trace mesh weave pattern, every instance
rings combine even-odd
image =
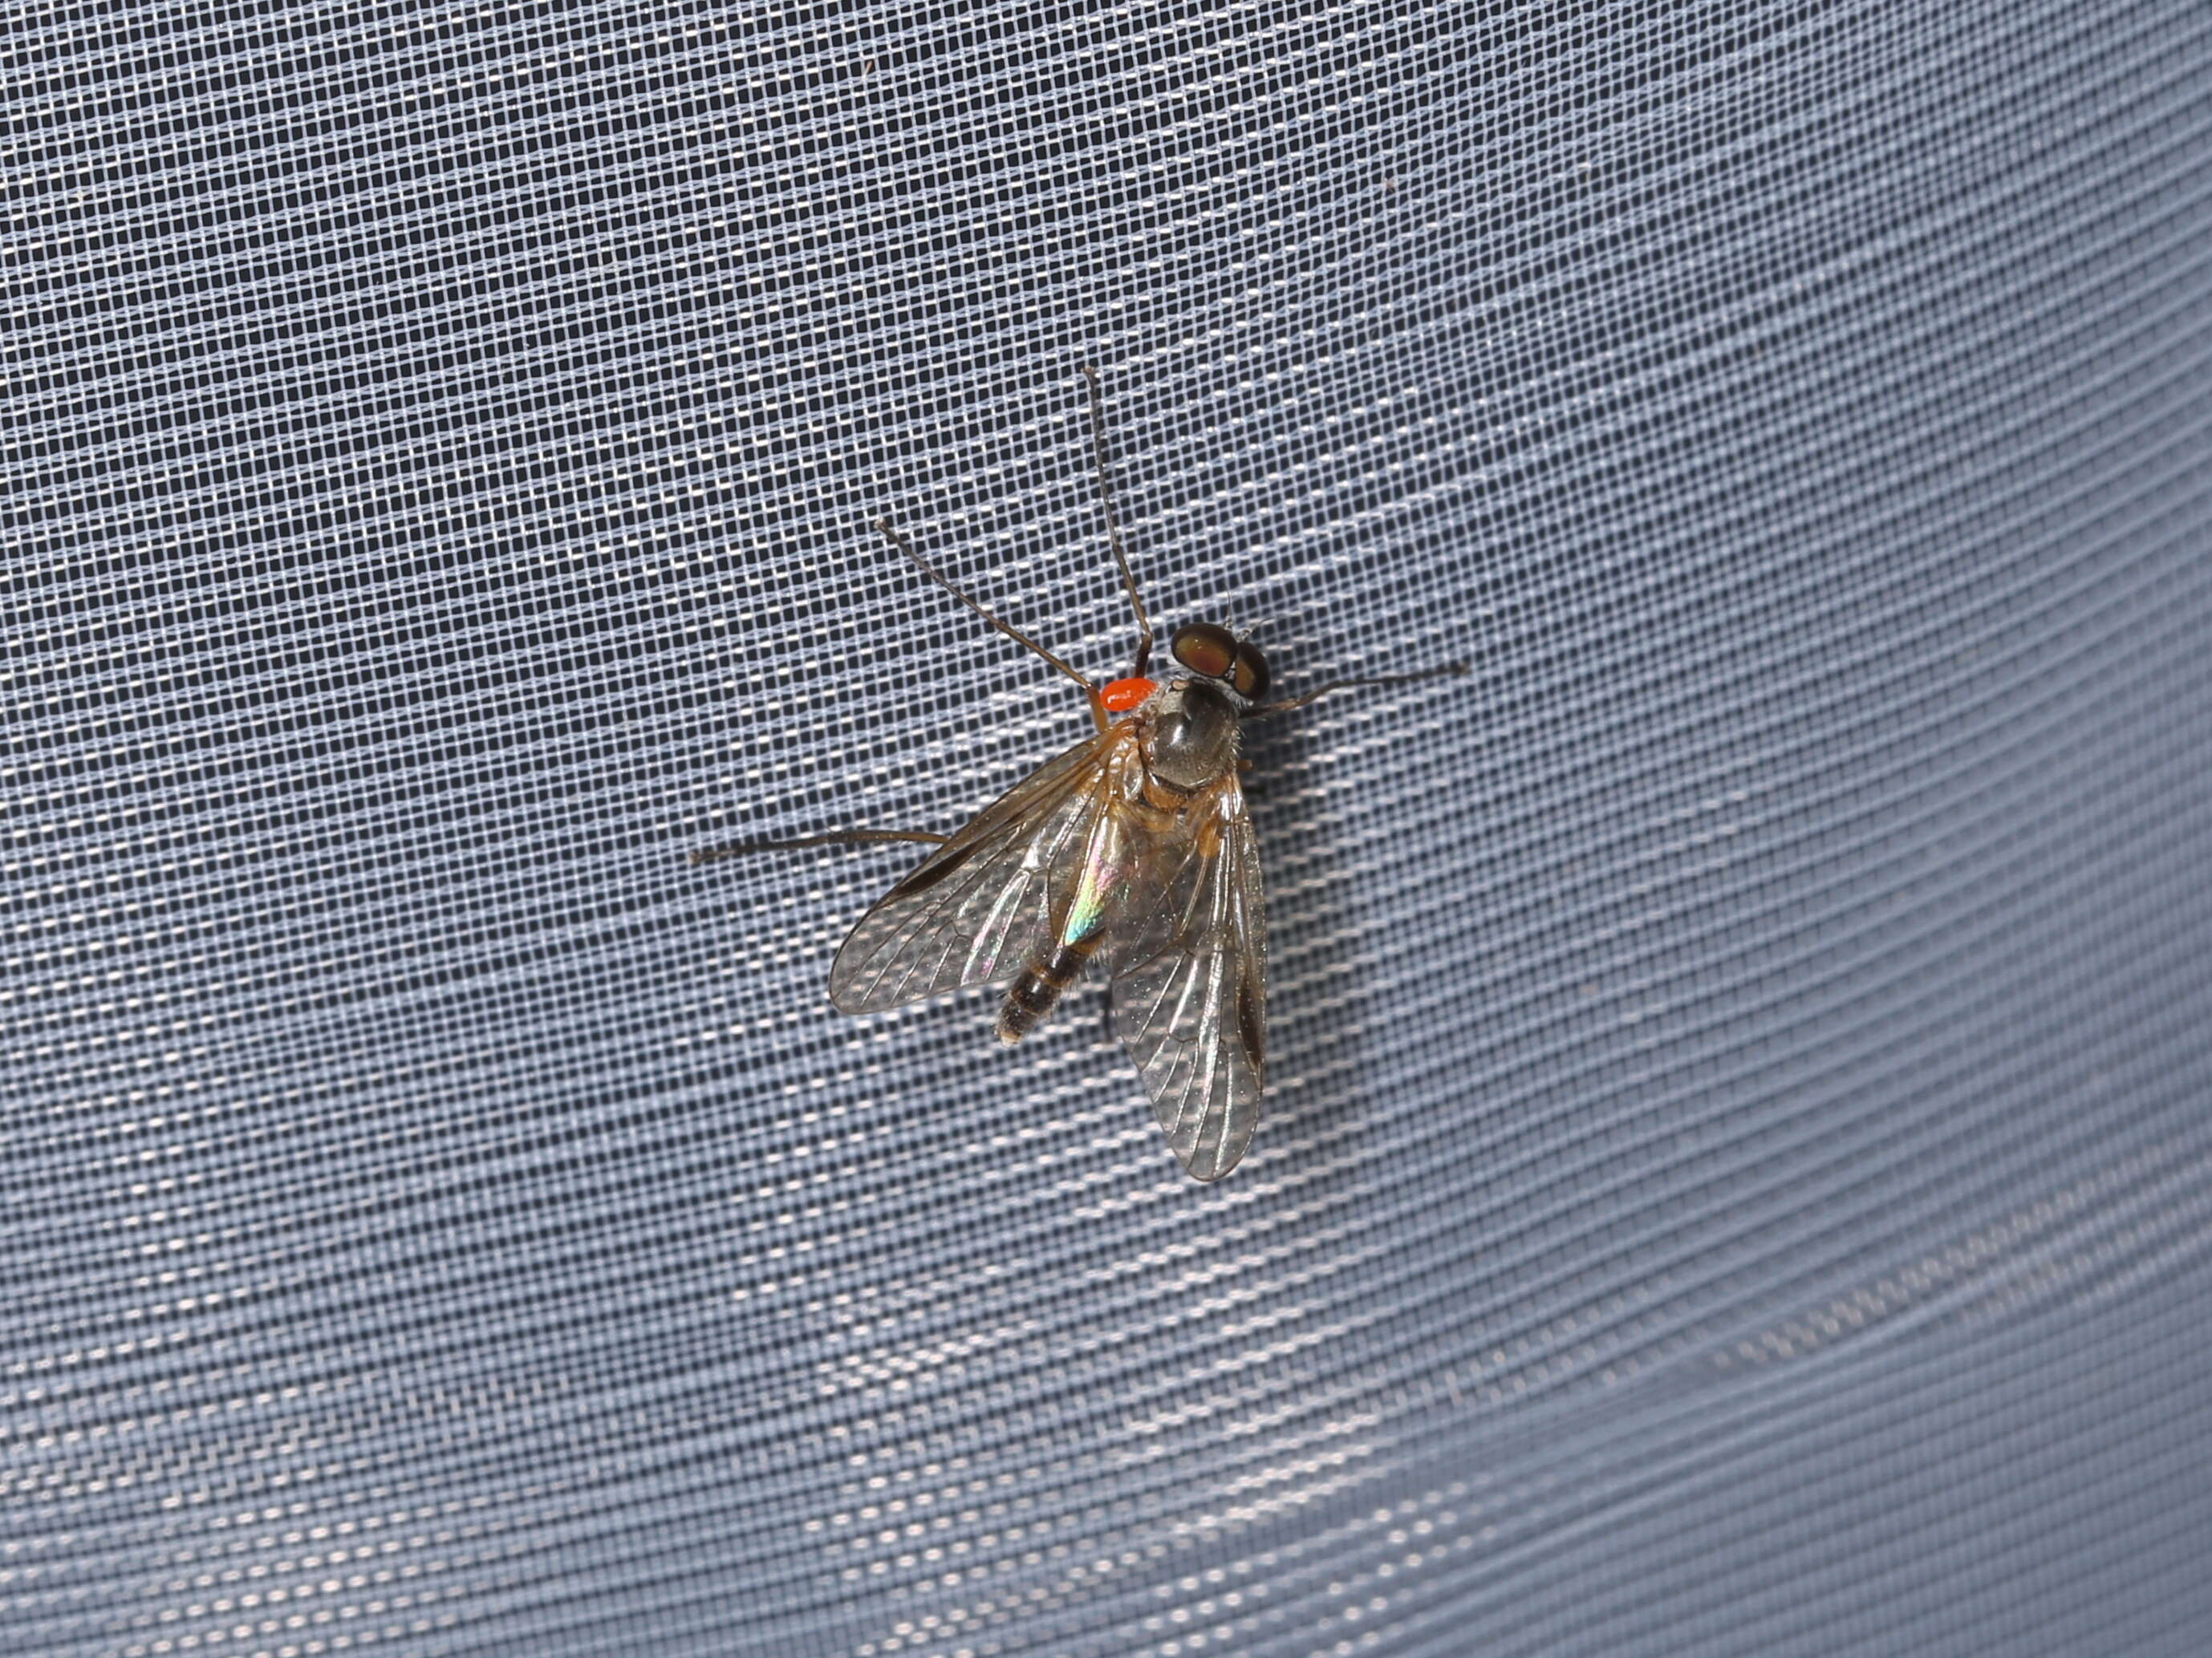
[[[2210,1647],[2212,1131],[2212,14],[2198,0],[847,6],[303,4],[29,9],[11,27],[10,750],[0,1228],[0,1652],[70,1658],[325,1654],[1002,1658],[2200,1654]],[[1255,625],[1284,686],[1465,656],[1468,680],[1321,702],[1255,748],[1273,939],[1271,1096],[1251,1157],[1218,1187],[1181,1175],[1086,994],[1010,1054],[980,993],[846,1021],[822,993],[837,938],[906,860],[894,849],[687,865],[717,840],[852,824],[945,829],[1086,727],[1079,698],[889,555],[868,521],[889,514],[967,586],[1096,674],[1120,671],[1131,640],[1086,466],[1079,362],[1101,366],[1132,546],[1158,613]]]

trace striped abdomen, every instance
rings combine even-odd
[[[1053,943],[1042,947],[1009,987],[1002,1004],[995,1030],[1002,1042],[1015,1043],[1042,1020],[1105,940],[1109,924],[1125,894],[1128,874],[1126,861],[1130,851],[1127,831],[1109,799],[1103,799],[1086,837],[1080,870],[1073,890],[1056,908]],[[1120,786],[1117,780],[1109,779],[1109,788]]]
[[[1103,930],[1091,932],[1086,938],[1058,945],[1048,958],[1030,963],[1010,987],[1003,1000],[995,1028],[1000,1040],[1009,1044],[1016,1043],[1048,1014],[1064,991],[1073,983],[1103,937]]]

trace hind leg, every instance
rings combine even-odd
[[[910,842],[934,845],[945,845],[950,837],[930,832],[858,829],[787,839],[756,841],[705,849],[690,853],[690,861],[696,864],[757,853],[791,850],[831,845],[860,845],[893,842]]]

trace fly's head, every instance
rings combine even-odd
[[[1178,628],[1171,637],[1170,649],[1176,661],[1194,677],[1223,684],[1248,703],[1263,699],[1271,683],[1271,672],[1263,654],[1247,640],[1241,639],[1215,623],[1191,623]]]
[[[1176,630],[1170,641],[1170,654],[1185,672],[1150,694],[1143,703],[1147,769],[1157,780],[1187,793],[1213,784],[1236,763],[1241,709],[1265,694],[1270,677],[1265,659],[1256,649],[1213,623],[1189,623]]]
[[[1200,681],[1232,691],[1243,705],[1256,703],[1265,695],[1273,677],[1264,655],[1248,641],[1212,623],[1192,623],[1177,629],[1170,640],[1170,653],[1192,680],[1170,682],[1171,685]],[[1146,704],[1161,689],[1159,683],[1149,677],[1135,677],[1113,680],[1101,689],[1100,701],[1109,714],[1127,714]]]

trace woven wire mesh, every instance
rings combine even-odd
[[[1740,0],[1711,5],[45,8],[13,24],[9,843],[0,1376],[0,1649],[19,1655],[941,1655],[2192,1654],[2212,1641],[2207,948],[2212,588],[2212,15],[2191,0],[1971,0],[1941,7]],[[1133,636],[1086,466],[1079,362],[1102,368],[1130,541],[1156,610],[1255,626],[1285,687],[1464,656],[1468,680],[1324,701],[1253,749],[1273,925],[1271,1095],[1253,1155],[1217,1187],[1177,1171],[1090,994],[1009,1054],[980,992],[850,1022],[824,1004],[828,955],[903,859],[881,849],[687,865],[719,840],[854,824],[945,829],[1086,728],[1079,697],[887,552],[876,516],[1091,673],[1120,671]]]

